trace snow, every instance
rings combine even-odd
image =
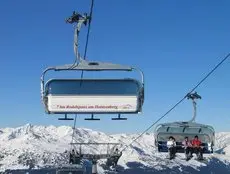
[[[65,151],[70,149],[70,144],[72,137],[72,128],[67,126],[62,126],[56,127],[51,125],[49,126],[39,126],[28,124],[15,128],[4,128],[0,129],[0,171],[4,171],[7,169],[15,169],[40,168],[47,166],[53,166],[68,163],[68,157]],[[222,132],[220,133],[216,133],[216,138],[215,153],[211,155],[203,155],[207,158],[207,163],[199,162],[193,159],[187,162],[184,160],[184,154],[178,154],[175,160],[171,161],[167,159],[167,153],[158,153],[154,143],[154,135],[151,133],[144,134],[138,141],[127,147],[118,163],[119,167],[122,168],[123,173],[127,173],[133,169],[137,172],[140,170],[157,171],[165,171],[163,172],[172,171],[181,172],[187,170],[194,172],[211,170],[220,172],[220,168],[222,173],[227,171],[230,172],[229,166],[230,160],[230,132]],[[75,132],[77,136],[77,142],[93,142],[102,143],[106,142],[121,143],[118,149],[122,149],[136,138],[139,134],[130,134],[132,135],[123,134],[109,135],[102,132],[98,132],[90,129],[77,128]],[[90,148],[86,146],[81,149],[85,152],[95,153],[96,154],[105,152],[107,147],[106,146],[90,147]],[[105,164],[105,160],[98,161],[98,167],[99,173],[105,173],[106,171],[103,166]],[[226,171],[222,169],[226,167]]]

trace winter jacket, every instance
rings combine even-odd
[[[167,146],[168,148],[173,147],[177,146],[176,145],[176,142],[171,140],[168,140],[167,142]]]
[[[192,142],[192,146],[199,147],[201,146],[201,142],[202,141],[193,139]]]
[[[182,144],[184,148],[191,147],[192,145],[190,141],[186,141],[185,139],[182,143]]]

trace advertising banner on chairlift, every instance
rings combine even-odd
[[[88,113],[115,113],[136,112],[137,110],[137,97],[133,96],[47,96],[49,97],[48,102],[48,108],[50,112],[60,112],[67,113],[65,112]]]

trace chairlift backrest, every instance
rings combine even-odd
[[[45,86],[45,91],[46,105],[49,112],[54,113],[112,113],[136,113],[141,111],[141,108],[143,99],[143,88],[142,84],[137,81],[133,79],[68,79],[54,79],[47,82]]]
[[[198,135],[202,140],[202,137],[204,142],[209,142],[214,140],[215,133],[213,128],[211,126],[194,123],[189,123],[185,124],[181,123],[168,123],[166,124],[162,124],[156,128],[155,132],[156,138],[164,139],[166,142],[168,137],[165,135],[173,135],[178,136],[178,140],[177,138],[176,141],[183,141],[184,137],[187,136],[192,138],[193,139],[195,135]],[[182,138],[179,138],[180,137]]]
[[[131,79],[53,79],[48,81],[45,87],[46,95],[51,95],[55,96],[60,95],[88,95],[99,96],[103,95],[108,96],[114,96],[118,95],[123,96],[138,96],[140,91],[141,91],[142,86],[137,80]]]

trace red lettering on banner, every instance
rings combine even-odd
[[[57,108],[61,109],[65,109],[66,107],[62,105],[57,105]]]
[[[85,105],[56,105],[58,109],[77,109],[81,110],[82,109],[99,109],[97,110],[104,109],[116,109],[116,110],[120,108],[124,109],[128,109],[133,106],[129,105],[118,106],[114,105],[87,105],[89,106]]]

